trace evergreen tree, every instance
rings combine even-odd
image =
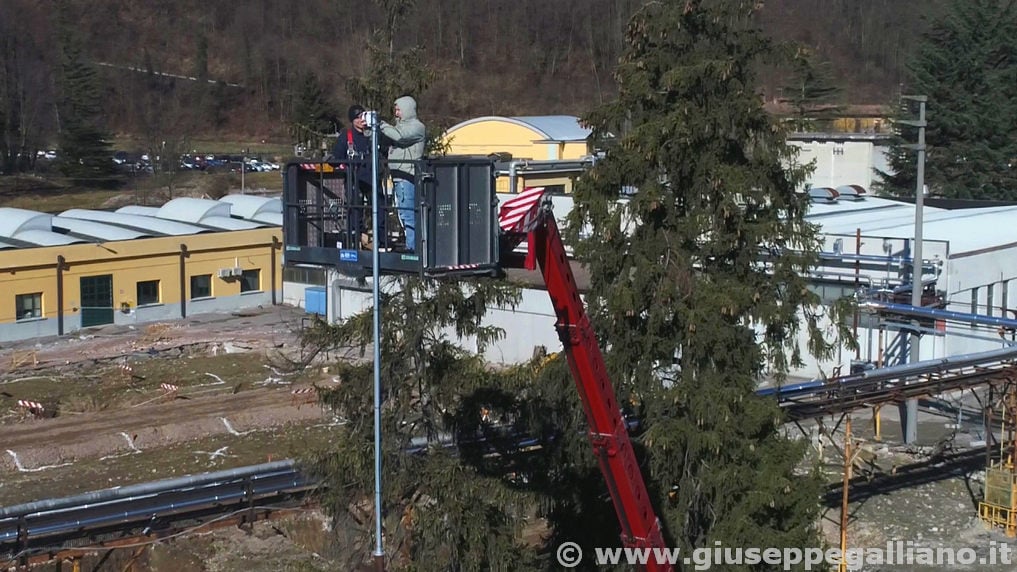
[[[59,117],[59,167],[65,176],[71,177],[78,184],[88,186],[108,186],[115,183],[115,167],[112,158],[111,135],[106,131],[102,105],[102,87],[94,67],[84,55],[81,40],[77,32],[67,21],[68,12],[62,8],[59,12],[59,35],[60,61],[58,113]]]
[[[208,40],[206,34],[200,33],[197,40],[195,63],[194,66],[194,74],[199,84],[206,84],[209,77],[208,70]]]
[[[509,284],[487,280],[426,280],[411,276],[383,278],[381,347],[383,395],[382,415],[384,536],[389,570],[444,571],[533,569],[535,553],[523,544],[521,532],[535,508],[535,498],[506,475],[519,462],[509,429],[525,416],[519,396],[505,387],[524,387],[531,380],[525,368],[493,372],[471,348],[481,353],[505,333],[482,322],[489,308],[515,306],[519,291]],[[344,420],[327,446],[307,460],[310,470],[328,483],[323,504],[347,546],[354,546],[343,570],[371,558],[374,528],[373,363],[356,362],[340,364],[340,387],[322,393],[322,403]],[[413,50],[387,55],[381,47],[391,31],[376,34],[366,75],[349,79],[350,92],[356,102],[373,109],[386,109],[399,95],[423,93],[430,73]],[[316,348],[359,350],[361,358],[373,338],[372,307],[338,325],[317,324],[304,338]],[[404,1],[384,4],[392,13],[387,21],[393,26],[408,4]],[[491,438],[482,445],[477,437]]]
[[[803,460],[804,446],[781,436],[781,416],[774,403],[753,395],[760,378],[767,370],[780,382],[791,367],[802,363],[799,335],[807,336],[809,352],[827,358],[834,347],[819,328],[825,311],[838,324],[845,324],[834,310],[821,310],[805,279],[819,246],[816,227],[805,220],[807,200],[796,192],[808,173],[795,165],[795,149],[786,143],[786,131],[764,111],[752,75],[757,61],[775,49],[754,25],[758,3],[750,0],[691,0],[684,2],[649,2],[631,19],[626,38],[627,47],[615,73],[620,95],[584,118],[598,139],[612,133],[617,138],[605,155],[577,185],[568,233],[578,258],[590,264],[591,288],[587,301],[620,397],[642,421],[643,472],[663,523],[669,545],[683,548],[723,546],[817,546],[818,481],[796,472]],[[561,529],[588,515],[548,512],[561,541]],[[618,203],[620,189],[630,186],[639,189],[628,202]],[[762,566],[729,569],[767,569]]]
[[[497,282],[425,281],[413,279],[388,281],[382,299],[381,377],[384,391],[382,413],[384,532],[390,570],[404,569],[421,571],[523,569],[533,554],[518,541],[527,514],[533,511],[533,501],[522,491],[514,489],[503,474],[513,452],[505,445],[505,455],[489,461],[486,449],[469,443],[477,437],[496,434],[490,410],[512,413],[514,398],[496,390],[511,374],[493,372],[475,355],[459,346],[458,338],[473,339],[481,352],[504,333],[481,323],[488,307],[514,305],[518,295],[512,287]],[[346,542],[355,546],[344,569],[351,569],[372,554],[374,528],[373,363],[346,363],[339,366],[340,387],[322,393],[322,402],[343,420],[326,447],[309,460],[310,470],[328,482],[323,504]],[[372,314],[370,309],[334,327],[319,322],[306,338],[330,348],[365,351],[372,340]]]
[[[830,61],[823,60],[812,50],[804,46],[798,46],[791,61],[791,80],[784,88],[785,99],[792,107],[793,113],[789,120],[789,128],[797,132],[817,131],[829,128],[831,120],[843,109],[838,103],[842,91],[837,84]]]
[[[353,101],[362,105],[366,108],[390,113],[395,99],[405,94],[418,98],[429,88],[435,75],[424,62],[424,52],[418,47],[408,48],[393,54],[388,51],[388,38],[386,34],[377,32],[367,46],[369,67],[365,75],[347,78],[346,89]]]
[[[1017,22],[1017,4],[996,0],[954,0],[922,36],[916,55],[908,65],[907,94],[928,96],[926,141],[928,148],[926,159],[925,178],[931,194],[955,198],[1013,200],[1017,198],[1017,139],[1013,134],[1013,126],[1017,120]],[[902,125],[889,153],[890,172],[877,171],[877,190],[886,195],[913,197],[916,191],[916,155],[903,146],[917,142],[916,129]],[[897,119],[917,119],[915,107],[901,105]]]
[[[293,115],[291,121],[291,130],[297,140],[306,144],[309,149],[319,149],[329,136],[335,132],[338,127],[335,120],[335,106],[326,94],[317,75],[312,71],[305,73],[300,82],[295,97]]]

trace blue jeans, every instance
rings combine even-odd
[[[398,216],[404,227],[406,242],[406,248],[411,251],[415,251],[416,246],[415,235],[415,187],[413,182],[401,179],[395,179],[393,188],[396,204]]]

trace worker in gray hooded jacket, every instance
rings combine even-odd
[[[415,184],[416,164],[412,162],[422,158],[425,150],[425,126],[417,117],[417,103],[411,96],[404,96],[397,99],[394,106],[395,126],[381,121],[380,128],[381,132],[389,141],[389,167],[393,181],[393,188],[397,212],[404,227],[406,240],[406,249],[414,252],[416,248],[415,225]]]

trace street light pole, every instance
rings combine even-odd
[[[381,336],[380,279],[379,220],[381,215],[378,198],[379,194],[379,140],[380,124],[376,111],[368,111],[366,116],[367,122],[372,131],[372,144],[371,148],[372,164],[372,237],[373,318],[374,358],[374,413],[375,467],[375,540],[374,563],[376,571],[381,572],[385,571],[382,529],[382,492],[381,405]]]
[[[923,279],[923,216],[924,194],[924,175],[926,148],[925,140],[927,96],[902,96],[906,100],[919,102],[919,117],[917,121],[901,120],[900,123],[918,128],[918,144],[904,146],[917,151],[917,172],[915,210],[915,227],[914,246],[912,250],[911,291],[911,306],[922,307]],[[912,445],[917,439],[918,400],[913,398],[906,401],[904,432],[904,442]],[[919,323],[917,318],[912,321],[912,330],[910,338],[909,357],[911,363],[920,361],[920,344]]]

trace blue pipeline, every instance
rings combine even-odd
[[[806,396],[826,390],[832,385],[864,382],[891,381],[914,376],[943,372],[972,366],[1006,362],[1017,358],[1017,347],[1011,346],[1005,348],[933,359],[924,361],[868,370],[824,381],[818,380],[757,390],[756,394],[760,396],[776,396],[783,398],[794,396]]]
[[[791,394],[795,394],[803,392],[810,392],[825,385],[825,382],[821,380],[814,380],[806,382],[786,385],[778,387],[770,387],[755,391],[758,396],[767,397],[777,395],[783,397]]]
[[[928,318],[981,325],[1002,327],[1012,329],[1017,329],[1017,319],[1004,318],[944,310],[940,309],[915,307],[908,304],[903,304],[883,302],[863,302],[858,305],[862,309],[867,309],[885,312],[898,315]]]
[[[861,261],[859,262],[875,262],[889,264],[897,263],[898,264],[911,263],[913,258],[902,256],[870,255],[823,251],[819,253],[819,258],[826,260]]]

